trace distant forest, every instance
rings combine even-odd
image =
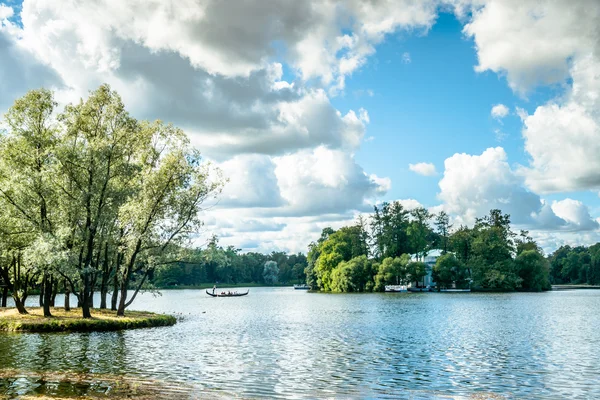
[[[489,215],[477,219],[473,227],[461,226],[454,228],[445,212],[434,215],[423,208],[406,210],[399,201],[375,206],[371,217],[360,216],[355,224],[338,229],[324,228],[318,240],[310,244],[307,255],[276,252],[267,255],[253,252],[244,253],[232,246],[225,248],[219,246],[217,238],[213,237],[206,249],[187,250],[186,261],[158,268],[150,280],[155,287],[196,286],[209,283],[232,284],[250,283],[259,284],[288,284],[305,282],[314,290],[341,292],[357,292],[382,291],[387,284],[406,284],[420,280],[427,273],[427,266],[421,261],[433,250],[440,250],[441,254],[433,268],[432,275],[439,289],[449,287],[509,291],[516,290],[537,291],[549,289],[551,284],[600,284],[600,243],[590,247],[563,247],[546,257],[527,231],[513,232],[510,226],[510,216],[498,210],[491,210]]]
[[[267,285],[279,283],[289,284],[296,283],[302,283],[306,281],[305,269],[307,265],[307,257],[303,254],[288,254],[284,252],[273,252],[267,255],[255,252],[241,253],[241,250],[231,246],[225,247],[219,246],[217,237],[214,235],[205,249],[184,250],[184,254],[181,258],[185,260],[158,268],[150,279],[150,283],[159,288],[179,286],[200,286],[207,283],[230,284],[250,283]],[[266,262],[274,262],[267,267]]]

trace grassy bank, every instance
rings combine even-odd
[[[67,313],[63,308],[51,308],[52,318],[43,318],[43,310],[39,308],[27,308],[28,315],[20,315],[15,308],[0,309],[0,331],[19,332],[76,332],[109,331],[175,325],[176,317],[140,311],[127,311],[125,317],[116,317],[116,311],[92,309],[92,319],[82,319],[80,309],[73,309]]]

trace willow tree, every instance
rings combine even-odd
[[[41,275],[41,283],[47,290],[52,291],[51,268],[34,264],[38,258],[22,257],[21,250],[36,244],[37,235],[53,236],[56,229],[57,207],[58,199],[52,180],[56,173],[55,153],[58,127],[53,117],[56,104],[50,91],[42,89],[28,92],[25,96],[17,100],[5,115],[4,121],[7,129],[0,137],[0,211],[3,215],[4,238],[5,251],[11,254],[3,259],[11,265],[12,276],[3,276],[8,284],[20,313],[26,313],[23,302],[26,297],[27,288],[34,280],[32,275]],[[44,315],[50,316],[48,304],[44,304]]]
[[[202,203],[208,198],[219,193],[223,184],[217,171],[212,171],[209,163],[203,162],[199,152],[191,147],[187,136],[178,128],[157,121],[152,123],[143,123],[139,132],[139,151],[135,173],[130,181],[131,193],[126,202],[119,210],[119,220],[124,233],[124,262],[120,269],[121,281],[121,290],[117,315],[124,315],[125,308],[131,304],[150,272],[163,262],[170,262],[176,257],[170,250],[178,247],[188,239],[190,234],[197,232],[202,223],[199,217]],[[135,290],[132,298],[128,300],[128,289],[132,276],[135,271],[142,271],[142,277]],[[211,173],[215,173],[216,180],[211,180]]]
[[[78,296],[84,318],[91,318],[90,309],[94,285],[103,245],[110,235],[103,231],[115,220],[118,207],[126,202],[131,190],[126,186],[138,169],[135,163],[135,158],[139,148],[139,124],[135,119],[129,116],[119,95],[106,85],[102,85],[85,100],[81,100],[77,105],[68,105],[60,116],[64,129],[60,138],[60,147],[57,155],[60,165],[61,178],[59,182],[63,196],[64,221],[69,232],[66,241],[66,246],[71,254],[71,263],[78,275],[72,277],[65,276],[71,283],[73,290]]]

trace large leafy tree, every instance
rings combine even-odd
[[[118,314],[122,315],[148,277],[159,266],[177,261],[187,240],[201,225],[199,214],[203,201],[220,191],[222,180],[190,145],[186,136],[181,130],[161,122],[141,122],[129,116],[119,95],[103,84],[86,99],[68,107],[54,120],[56,104],[48,90],[32,91],[17,101],[5,116],[6,131],[0,137],[0,217],[2,221],[0,271],[21,313],[28,286],[39,281],[43,290],[45,315],[49,315],[49,300],[56,291],[57,276],[68,283],[67,288],[77,296],[84,317],[90,317],[94,289],[99,285],[102,297],[101,306],[106,307],[106,296],[111,280],[113,285],[113,307],[117,308],[117,288],[120,293]],[[127,291],[133,281],[139,282],[132,298],[128,299]]]

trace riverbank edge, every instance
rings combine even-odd
[[[576,284],[555,284],[557,285],[552,285],[552,290],[565,290],[584,289],[594,289],[596,290],[600,289],[600,285],[577,284]]]
[[[95,332],[115,331],[144,328],[171,326],[177,323],[177,319],[173,316],[142,311],[127,311],[125,317],[116,317],[116,311],[95,309],[91,310],[92,318],[87,319],[81,318],[81,309],[74,308],[67,312],[62,308],[51,308],[52,317],[44,318],[42,308],[28,308],[29,314],[23,315],[17,313],[15,308],[0,309],[0,331],[7,332]]]

